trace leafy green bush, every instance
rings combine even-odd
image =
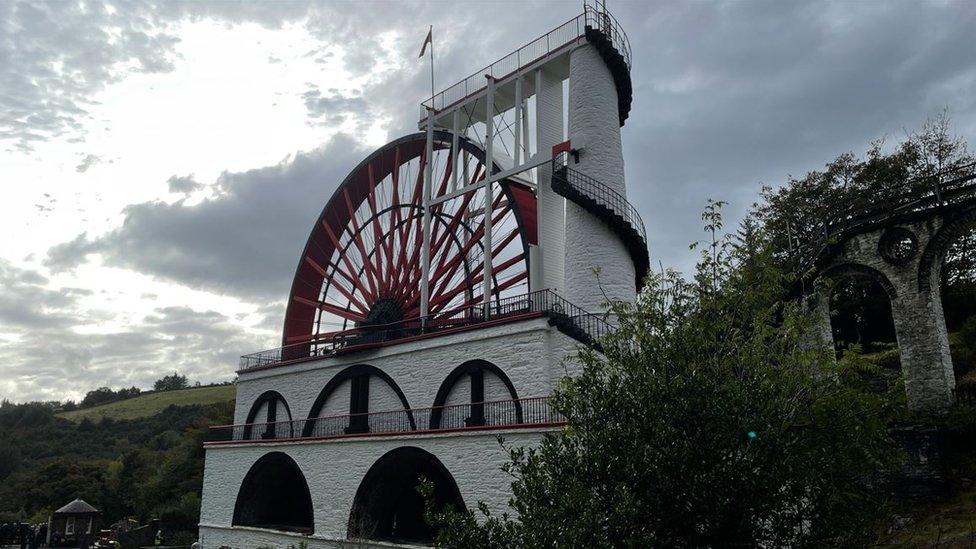
[[[785,281],[753,234],[736,242],[713,237],[722,220],[714,204],[704,217],[712,235],[693,283],[671,273],[649,278],[636,305],[612,304],[620,327],[603,341],[604,354],[582,348],[577,357],[583,373],[563,380],[549,402],[569,422],[564,430],[547,434],[537,448],[508,448],[511,460],[505,469],[514,476],[512,506],[518,517],[493,515],[482,505],[480,521],[474,511],[439,513],[429,508],[430,517],[440,528],[439,542],[446,547],[652,547],[740,545],[747,546],[843,545],[865,543],[883,506],[883,496],[874,490],[872,481],[897,465],[899,455],[887,433],[881,397],[866,389],[856,363],[845,359],[835,368],[831,351],[811,350],[805,340],[811,326],[798,304],[782,301]]]

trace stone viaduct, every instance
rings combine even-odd
[[[917,411],[938,413],[951,405],[954,399],[955,379],[941,297],[941,269],[951,244],[976,226],[976,175],[969,164],[962,174],[945,183],[937,176],[923,189],[905,193],[893,201],[877,204],[854,215],[843,215],[827,225],[825,240],[814,255],[813,284],[808,284],[819,343],[834,350],[829,307],[831,284],[851,275],[872,278],[883,287],[890,301],[909,407]]]

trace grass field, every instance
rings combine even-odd
[[[59,413],[58,416],[74,422],[80,422],[86,417],[93,421],[98,421],[105,417],[109,417],[116,420],[133,419],[155,415],[171,405],[183,406],[214,403],[234,400],[236,395],[236,385],[220,385],[146,394],[126,400],[106,404],[85,409]]]

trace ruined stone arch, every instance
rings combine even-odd
[[[232,526],[246,526],[310,534],[314,532],[313,508],[309,489],[305,476],[293,458],[282,452],[271,452],[258,459],[250,468],[241,484],[235,503]]]
[[[973,206],[944,223],[930,239],[922,252],[919,262],[918,273],[918,287],[920,292],[930,292],[933,288],[938,289],[938,281],[941,271],[941,267],[949,248],[955,240],[976,226],[976,206]]]
[[[885,274],[879,270],[869,266],[853,262],[846,262],[833,265],[823,270],[817,280],[828,279],[835,282],[842,278],[846,277],[857,276],[870,278],[878,282],[880,286],[884,289],[890,301],[894,302],[898,296],[895,286]],[[823,296],[829,298],[829,294]],[[823,293],[822,290],[817,293]]]

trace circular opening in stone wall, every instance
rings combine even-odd
[[[884,232],[879,242],[879,253],[885,261],[893,265],[901,265],[907,262],[917,255],[919,246],[917,236],[911,231],[902,227],[893,227]]]

